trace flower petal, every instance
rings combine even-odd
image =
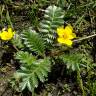
[[[76,38],[76,34],[74,33],[72,33],[72,35],[75,39]]]
[[[3,31],[0,35],[0,36],[2,40],[6,40],[6,36],[8,36],[8,32],[7,31]]]
[[[0,37],[2,33],[0,31]]]
[[[68,39],[64,41],[64,45],[65,44],[68,46],[72,46],[72,42],[73,44],[72,40],[68,40]]]
[[[1,39],[4,40],[8,40],[12,39],[13,35],[14,34],[10,31],[11,32],[3,31],[0,35]]]
[[[12,28],[9,27],[8,29],[8,33],[12,33]]]
[[[65,30],[68,34],[72,34],[73,29],[71,25],[67,25],[65,28]]]
[[[76,38],[76,37],[75,33],[73,33],[67,36],[69,37],[66,39],[72,39]]]
[[[58,36],[62,37],[64,34],[65,28],[64,30],[63,26],[57,28],[57,32]]]
[[[68,46],[72,46],[72,41],[68,39],[60,38],[58,38],[57,41],[62,44],[66,44]]]
[[[62,44],[65,42],[65,39],[60,37],[56,39],[58,40],[57,41]]]

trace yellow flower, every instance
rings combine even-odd
[[[16,32],[13,32],[12,28],[8,28],[8,30],[6,30],[3,28],[0,34],[0,37],[1,39],[7,41],[5,40],[9,40],[12,39],[15,33]]]
[[[72,39],[76,38],[76,36],[74,32],[73,34],[73,29],[71,25],[67,25],[69,26],[64,27],[66,28],[62,27],[57,28],[57,32],[58,36],[57,41],[62,44],[64,44],[68,46],[72,46],[72,42],[73,44]]]

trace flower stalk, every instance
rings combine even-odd
[[[76,42],[88,39],[96,36],[96,34],[94,34],[89,36],[88,36],[80,38],[81,39],[73,40],[73,42]]]

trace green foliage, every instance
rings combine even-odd
[[[33,56],[32,54],[30,54],[28,52],[20,51],[16,53],[16,59],[20,60],[21,63],[27,65],[27,66],[34,63],[36,60],[35,56]],[[28,65],[27,64],[28,64]]]
[[[22,39],[24,39],[24,44],[28,47],[29,47],[30,50],[36,52],[40,55],[44,55],[44,50],[45,52],[44,48],[45,50],[45,45],[43,39],[39,36],[38,32],[37,34],[34,30],[28,29],[30,30],[24,30],[24,32],[22,34]]]
[[[90,89],[91,93],[91,96],[96,96],[96,81],[94,82],[92,82],[92,88]]]
[[[42,36],[46,42],[47,40],[48,43],[52,43],[55,38],[56,38],[55,34],[56,32],[56,28],[64,24],[64,19],[63,21],[64,14],[61,8],[54,6],[49,6],[45,11],[44,18],[40,24],[40,31],[42,35]]]
[[[11,19],[9,13],[9,11],[7,9],[6,16],[7,21],[9,24],[9,26],[10,24],[13,29],[13,23],[12,25]]]
[[[0,22],[2,26],[3,24],[3,12],[5,8],[4,4],[3,6],[2,4],[0,7]]]
[[[72,69],[73,71],[81,69],[80,68],[80,66],[82,66],[84,62],[82,61],[83,59],[83,55],[79,53],[73,53],[69,54],[65,54],[59,57],[64,61],[64,62],[66,65],[68,69]]]
[[[39,7],[38,9],[38,4],[35,3],[37,2],[34,2],[31,7],[27,13],[27,17],[30,19],[32,26],[36,27],[37,25],[38,27],[39,22],[38,24],[39,18],[38,17],[38,13]]]
[[[30,54],[26,52],[20,51],[21,52],[17,52],[16,59],[19,59],[21,63],[25,63],[26,64],[22,66],[20,70],[19,69],[15,75],[16,78],[21,78],[22,79],[22,83],[21,81],[20,86],[21,90],[23,90],[27,87],[32,93],[32,90],[34,90],[34,88],[38,87],[39,79],[42,83],[43,82],[45,81],[47,76],[48,76],[48,72],[50,72],[50,67],[51,69],[50,62],[49,58],[40,59],[36,60],[36,58],[35,58]],[[25,65],[30,65],[28,66]]]
[[[8,3],[8,4],[12,2],[12,0],[6,0],[2,1],[6,4]]]
[[[22,43],[22,38],[21,40],[20,35],[16,34],[15,34],[14,38],[12,40],[13,45],[14,45],[19,48],[23,48],[24,46]]]
[[[96,33],[96,13],[96,0],[44,0],[1,0],[2,3],[0,7],[0,27],[1,29],[7,25],[8,23],[12,28],[14,24],[15,29],[21,29],[25,31],[21,35],[15,34],[13,41],[12,39],[13,46],[17,47],[18,48],[15,59],[19,60],[21,65],[19,70],[17,71],[15,75],[18,80],[19,77],[19,81],[15,82],[17,83],[20,82],[20,87],[23,91],[26,87],[31,91],[35,89],[34,88],[38,87],[39,81],[43,82],[46,80],[51,67],[51,59],[54,64],[53,65],[59,63],[57,67],[56,68],[56,69],[52,67],[53,68],[52,73],[53,79],[55,74],[54,74],[53,70],[57,72],[58,72],[58,69],[61,69],[61,65],[60,63],[62,63],[66,64],[67,68],[78,73],[74,74],[77,76],[78,85],[81,89],[80,94],[83,93],[82,96],[90,95],[91,96],[96,96],[96,83],[95,79],[96,75],[96,63],[95,65],[96,59],[96,45],[96,41],[95,37],[89,40],[88,38],[82,42],[81,43],[77,40],[76,45],[77,46],[73,46],[72,50],[70,50],[70,53],[64,53],[67,48],[65,46],[61,45],[53,47],[47,46],[52,44],[54,45],[56,37],[56,31],[57,27],[62,26],[63,26],[64,22],[71,23],[77,35],[77,39],[79,37],[91,35]],[[6,58],[6,54],[8,49],[7,48],[11,48],[10,44],[9,43],[9,47],[5,44],[8,44],[9,42],[5,41],[1,41],[0,44],[0,63],[3,64],[8,64],[12,62],[15,63],[12,56],[7,56],[9,58]],[[69,85],[65,84],[67,80],[72,79],[71,81],[73,81],[73,79],[68,76],[68,78],[65,78],[64,83],[63,90],[68,91],[68,95],[72,86],[73,93],[70,95],[74,95],[73,94],[76,90],[73,91],[75,88],[74,84]],[[59,95],[61,89],[62,83],[61,83],[63,75],[62,75],[61,79],[56,85],[56,92]],[[25,27],[28,28],[24,25],[31,26],[36,30],[36,31],[28,29],[29,30],[24,30]],[[66,73],[63,67],[62,73],[65,72],[64,75],[65,77]],[[44,17],[43,19],[42,15],[44,11],[45,12]],[[41,19],[42,19],[42,20],[39,27],[39,23]],[[46,6],[50,6],[47,9],[46,8],[45,10]],[[80,53],[75,51],[80,50]],[[63,62],[58,61],[63,59]],[[58,90],[58,85],[60,88],[60,90]],[[30,50],[26,49],[27,46]],[[47,53],[49,57],[50,55],[50,58],[47,57]],[[1,59],[3,58],[7,59],[5,60]],[[86,91],[86,95],[84,95],[85,93],[85,89]],[[50,93],[54,93],[54,90],[53,92],[51,91]],[[9,51],[7,55],[10,54]],[[65,92],[64,96],[66,95],[66,92]],[[22,44],[24,41],[24,45]],[[62,56],[62,52],[63,50],[63,54]],[[38,53],[34,55],[34,53]],[[14,85],[15,83],[13,83],[13,87]],[[18,88],[18,84],[16,84],[17,86]],[[88,55],[85,54],[88,53]],[[55,5],[50,5],[53,4]],[[53,6],[56,5],[58,6]],[[81,46],[83,45],[84,47]],[[21,50],[23,51],[18,51]],[[11,52],[14,53],[16,52]],[[59,57],[60,59],[57,58]],[[8,62],[6,61],[9,60]]]
[[[68,84],[64,84],[63,89],[64,93],[65,92],[67,91],[68,92],[72,91],[70,89],[70,87]]]
[[[13,28],[13,26],[9,12],[7,8],[6,9],[6,5],[0,5],[0,24],[1,22],[0,26],[4,26],[4,24],[5,22]]]

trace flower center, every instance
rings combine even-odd
[[[67,39],[68,38],[68,34],[65,33],[63,36],[64,39]]]

